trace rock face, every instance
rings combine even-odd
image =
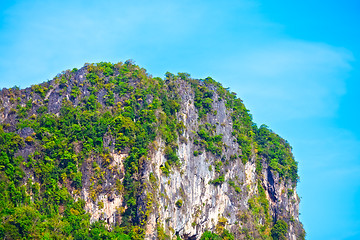
[[[257,184],[262,184],[266,191],[266,198],[269,202],[271,215],[275,218],[283,215],[294,220],[290,225],[287,239],[298,239],[302,229],[299,223],[299,198],[295,193],[288,197],[287,190],[292,188],[291,184],[281,181],[278,175],[265,164],[261,170],[263,177],[259,179],[255,172],[255,156],[244,165],[239,158],[226,165],[223,170],[225,182],[232,180],[238,182],[240,190],[236,191],[230,185],[225,183],[218,186],[210,183],[216,176],[216,171],[210,169],[220,157],[208,152],[204,152],[196,157],[193,153],[198,148],[190,139],[196,138],[194,132],[198,131],[201,122],[197,121],[198,115],[194,102],[194,95],[189,84],[180,81],[181,108],[177,115],[178,120],[185,123],[185,130],[181,136],[190,141],[179,142],[178,154],[181,161],[181,166],[174,169],[169,176],[162,174],[160,167],[166,160],[164,153],[164,145],[160,142],[158,148],[152,155],[145,169],[144,177],[148,179],[150,171],[158,180],[156,193],[157,205],[150,217],[147,228],[147,239],[157,239],[156,229],[157,225],[163,226],[174,234],[182,236],[186,239],[199,239],[203,232],[207,230],[216,231],[216,226],[221,218],[226,218],[226,225],[231,231],[236,232],[239,239],[247,237],[238,229],[245,228],[246,223],[239,223],[239,215],[248,210],[248,199],[257,194]],[[226,150],[222,155],[222,159],[228,159],[237,154],[241,154],[241,149],[232,135],[233,130],[231,117],[223,101],[217,101],[212,105],[216,115],[208,115],[203,122],[212,124],[216,135],[222,135]],[[184,202],[180,208],[176,206],[176,201],[180,199]],[[217,93],[213,99],[218,99]]]
[[[164,146],[160,145],[158,149],[153,155],[151,163],[147,172],[154,172],[159,181],[159,208],[149,224],[153,228],[148,232],[154,232],[156,224],[154,220],[158,217],[161,218],[160,224],[172,229],[177,233],[191,239],[197,239],[206,230],[214,230],[215,226],[218,222],[220,216],[229,216],[228,223],[231,227],[236,221],[236,217],[235,213],[242,209],[246,209],[247,201],[246,195],[240,202],[241,196],[236,196],[226,183],[218,186],[208,183],[215,178],[215,171],[208,170],[218,158],[210,153],[204,152],[197,157],[193,154],[197,147],[190,140],[179,144],[178,154],[181,162],[181,167],[174,169],[172,173],[168,177],[163,175],[160,170],[160,166],[166,159],[162,153]],[[240,151],[238,145],[231,136],[232,128],[232,123],[231,118],[226,112],[226,108],[223,101],[219,101],[214,104],[214,109],[218,114],[208,117],[205,121],[216,127],[214,132],[218,135],[222,134],[224,144],[229,146],[223,156],[229,160],[231,155],[236,154]],[[194,97],[188,84],[182,83],[181,89],[182,101],[180,110],[178,114],[179,119],[185,123],[185,132],[181,135],[187,139],[192,139],[196,137],[194,133],[199,129],[199,123],[197,120],[197,112],[193,103]],[[225,180],[237,178],[238,181],[244,182],[245,178],[244,167],[239,160],[226,168]],[[175,204],[178,199],[183,200],[183,205],[179,208]]]
[[[110,232],[116,226],[138,226],[143,230],[142,237],[146,239],[173,239],[177,236],[183,239],[200,239],[204,232],[210,231],[221,236],[227,233],[238,239],[304,239],[305,233],[299,219],[299,198],[296,193],[297,164],[293,158],[289,144],[266,127],[258,127],[251,121],[251,117],[240,100],[210,78],[203,80],[193,80],[186,74],[173,75],[168,73],[165,80],[153,78],[131,62],[112,64],[88,65],[79,70],[68,71],[59,75],[52,81],[26,89],[2,89],[1,94],[1,106],[0,121],[7,132],[17,132],[27,143],[14,154],[24,156],[25,161],[36,151],[47,151],[44,138],[49,139],[52,133],[24,123],[23,119],[44,119],[43,114],[47,114],[60,122],[65,113],[64,106],[68,104],[75,109],[83,107],[87,111],[97,111],[99,116],[109,116],[101,134],[91,138],[79,137],[66,143],[73,146],[70,152],[76,157],[78,172],[62,175],[64,180],[59,180],[59,188],[66,187],[73,198],[84,202],[83,209],[90,214],[90,224],[102,220]],[[138,154],[140,138],[134,137],[136,124],[149,124],[152,137],[146,137],[146,154]],[[26,184],[28,177],[44,185],[42,178],[30,167],[22,167],[26,174],[22,182]],[[85,131],[80,118],[69,133]],[[287,230],[278,233],[275,226],[281,220],[285,222]],[[143,120],[145,111],[154,113],[153,120]],[[81,175],[81,185],[76,182],[76,173]],[[91,154],[87,144],[93,140]],[[145,94],[140,94],[141,89],[147,89]],[[23,117],[18,116],[25,107]],[[92,95],[96,100],[92,106]]]

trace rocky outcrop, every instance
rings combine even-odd
[[[236,130],[235,121],[234,108],[229,107],[229,98],[218,91],[219,86],[213,83],[196,80],[196,84],[210,92],[211,111],[200,116],[200,110],[196,103],[197,99],[192,80],[180,76],[172,76],[164,84],[178,96],[178,109],[173,113],[177,124],[182,124],[181,130],[172,146],[179,161],[167,168],[167,172],[163,170],[168,161],[166,150],[169,146],[156,128],[157,137],[149,144],[147,155],[139,160],[136,173],[130,177],[140,184],[136,193],[137,210],[135,222],[145,230],[145,239],[160,239],[160,233],[170,239],[178,236],[184,239],[199,239],[205,231],[221,233],[225,229],[232,233],[236,239],[250,239],[255,238],[270,239],[272,226],[280,219],[288,224],[286,239],[300,239],[304,237],[304,231],[299,219],[299,198],[296,193],[296,182],[280,173],[270,159],[271,154],[258,154],[258,143],[254,136],[257,130],[246,129],[250,147],[246,151],[243,146],[245,139],[239,139]],[[26,108],[27,119],[35,118],[43,112],[59,116],[64,102],[70,102],[73,107],[86,104],[91,94],[96,94],[97,102],[104,112],[115,112],[124,107],[124,103],[132,96],[129,92],[115,94],[111,108],[106,102],[115,78],[123,74],[120,67],[114,67],[113,78],[100,74],[103,88],[96,89],[93,85],[89,86],[87,76],[90,71],[88,66],[72,72],[67,71],[50,82],[23,90],[15,89],[1,91],[1,105],[0,120],[9,132],[15,130],[22,139],[27,139],[25,145],[16,154],[26,158],[41,148],[31,138],[37,134],[31,127],[21,127],[17,130],[19,112]],[[65,177],[60,185],[66,186],[75,199],[83,199],[85,211],[90,214],[90,223],[101,220],[105,222],[109,230],[123,223],[122,215],[130,206],[124,199],[124,177],[127,170],[124,163],[129,156],[130,150],[126,145],[121,152],[115,144],[119,138],[114,137],[118,133],[107,130],[101,139],[104,152],[88,155],[78,164],[81,174],[81,188],[77,189],[72,182]],[[211,151],[202,142],[200,130],[204,129],[213,137],[222,140],[216,142],[219,151]],[[148,105],[154,103],[155,95],[150,93],[145,98],[133,97],[139,104]],[[141,88],[145,83],[135,78],[129,78],[126,83],[129,89]],[[73,150],[76,155],[82,151],[85,143],[80,139],[73,142]],[[158,120],[165,114],[160,106],[155,112]],[[34,179],[32,170],[24,167],[28,178]],[[131,121],[137,123],[135,116]]]
[[[182,165],[173,169],[169,176],[164,175],[160,168],[166,161],[163,143],[160,138],[157,147],[152,153],[144,171],[144,179],[148,179],[151,172],[157,181],[152,183],[145,180],[147,184],[153,186],[147,190],[154,195],[154,202],[147,226],[147,239],[157,239],[157,226],[167,229],[170,236],[180,235],[185,239],[199,239],[203,232],[207,230],[216,231],[217,224],[225,219],[227,228],[236,233],[239,238],[244,237],[240,230],[247,224],[239,222],[239,216],[249,209],[248,199],[257,194],[257,184],[262,184],[266,191],[266,197],[270,204],[270,215],[275,219],[284,215],[291,219],[288,235],[288,239],[295,239],[303,227],[299,224],[298,213],[299,200],[292,185],[280,180],[279,175],[270,169],[263,159],[262,177],[260,182],[255,170],[255,156],[244,166],[240,158],[229,161],[234,154],[241,154],[241,150],[232,133],[232,120],[223,100],[215,101],[213,105],[214,115],[208,115],[205,120],[198,121],[198,114],[194,102],[194,96],[188,83],[180,81],[181,108],[177,115],[178,120],[185,123],[185,130],[180,137],[187,140],[179,142],[178,154]],[[198,147],[191,141],[196,138],[195,134],[199,129],[200,123],[209,123],[215,127],[215,135],[223,135],[223,142],[226,149],[221,157],[208,152],[204,152],[197,156],[193,156]],[[218,160],[223,163],[224,183],[219,185],[210,184],[218,175],[213,168]],[[230,185],[229,180],[238,185],[237,191]],[[183,201],[180,207],[175,203],[179,200]],[[293,191],[292,195],[287,194],[289,189]],[[254,230],[257,223],[252,223]],[[218,99],[217,93],[213,99]]]

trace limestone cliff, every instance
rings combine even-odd
[[[25,89],[3,89],[0,94],[1,107],[0,120],[3,134],[13,133],[21,137],[14,153],[7,153],[8,159],[20,159],[19,170],[24,173],[14,185],[20,189],[24,186],[24,196],[23,204],[36,207],[54,197],[56,192],[67,192],[73,200],[60,196],[58,201],[49,200],[62,222],[66,222],[71,214],[78,216],[72,204],[80,203],[90,225],[84,224],[84,234],[92,239],[92,230],[103,224],[109,233],[120,232],[125,239],[200,239],[206,230],[223,239],[304,239],[305,233],[299,219],[299,198],[296,193],[297,173],[297,164],[292,155],[290,145],[266,126],[257,127],[241,100],[210,78],[200,80],[192,79],[188,74],[180,73],[176,75],[167,72],[165,79],[154,78],[143,69],[129,61],[116,64],[103,63],[86,65],[82,68],[64,72],[48,82]],[[10,181],[11,177],[6,170],[10,167],[4,164],[1,168],[3,182]],[[75,227],[66,233],[59,227],[59,236],[78,236]],[[3,218],[3,227],[12,223]],[[10,239],[9,234],[5,228],[4,237]],[[19,206],[15,201],[14,208]]]

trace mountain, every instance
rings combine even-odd
[[[0,93],[0,219],[0,237],[4,239],[231,239],[305,239],[305,232],[299,218],[299,198],[296,192],[296,185],[299,178],[295,161],[289,143],[264,125],[257,126],[240,98],[209,77],[205,79],[192,79],[188,73],[173,74],[168,72],[164,79],[153,77],[129,60],[124,63],[113,64],[109,63],[85,64],[83,68],[64,71],[52,80],[24,89],[17,88],[3,89]]]

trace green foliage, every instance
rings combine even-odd
[[[291,152],[291,147],[288,142],[287,142],[279,136],[271,131],[266,125],[262,125],[257,132],[256,136],[256,140],[259,146],[259,154],[267,159],[269,164],[271,168],[279,173],[282,178],[290,179],[294,183],[296,183],[299,177],[298,178],[297,168],[298,170],[297,164]]]
[[[60,80],[59,83],[60,88],[64,88],[68,85],[65,85],[69,82],[68,81],[65,75],[62,75]]]
[[[195,157],[201,155],[202,154],[201,151],[199,151],[195,150],[193,154]]]
[[[174,150],[169,144],[167,147],[166,145],[165,152],[165,156],[170,163],[171,164],[179,164],[179,159]]]
[[[215,179],[210,181],[210,184],[213,184],[217,186],[217,185],[221,185],[225,180],[224,175],[220,175],[219,177]]]
[[[290,198],[292,195],[293,197],[294,191],[293,189],[288,189],[287,196],[288,194],[288,198]]]
[[[216,234],[211,232],[212,231],[205,231],[202,235],[200,239],[201,240],[221,240],[221,237],[220,236]]]
[[[94,95],[90,95],[89,97],[84,99],[85,103],[85,106],[87,110],[96,110],[98,106],[97,101],[97,97]]]
[[[93,85],[97,84],[98,83],[100,78],[99,77],[96,73],[90,73],[86,75],[87,80],[89,80],[89,82]]]
[[[261,174],[262,168],[262,164],[259,158],[256,158],[256,172],[259,176]]]
[[[43,113],[47,112],[47,107],[45,106],[40,106],[37,110],[37,111],[39,114],[43,114]]]
[[[283,240],[287,239],[286,236],[286,235],[288,231],[288,227],[287,223],[283,220],[279,219],[281,220],[277,220],[275,224],[271,230],[271,235],[274,240]]]
[[[256,153],[259,155],[256,161],[256,172],[260,175],[262,166],[261,163],[261,159],[265,158],[272,169],[279,173],[281,177],[291,180],[295,185],[298,179],[297,168],[297,164],[291,152],[291,146],[286,141],[276,134],[271,131],[266,125],[262,125],[259,129],[252,121],[252,117],[248,109],[246,109],[241,99],[237,98],[235,93],[226,93],[225,97],[227,101],[226,105],[228,109],[232,110],[231,114],[233,123],[233,136],[235,136],[242,151],[241,159],[244,165],[252,155]]]
[[[23,108],[19,103],[16,107],[17,111],[16,111],[18,119],[19,118],[24,118],[28,116],[28,113],[31,108],[32,108],[33,104],[32,100],[28,100]],[[21,100],[17,101],[20,102],[20,101]]]
[[[256,222],[259,222],[259,218],[260,219],[266,220],[259,223],[257,224],[257,228],[260,234],[263,238],[268,239],[269,237],[270,227],[272,220],[269,210],[269,203],[266,197],[265,189],[263,187],[260,180],[258,180],[257,187],[258,193],[252,197],[248,200],[248,205],[251,212]],[[244,215],[244,217],[246,216],[248,215]],[[248,234],[246,231],[246,235]]]
[[[223,233],[221,234],[221,238],[224,240],[233,240],[235,239],[232,233],[231,234],[228,230],[224,229]]]
[[[228,182],[230,186],[232,186],[237,193],[240,193],[241,192],[241,188],[237,185],[236,185],[234,181],[230,180]]]
[[[31,143],[35,140],[30,136],[28,136],[27,138],[26,136],[25,142],[30,143]]]
[[[169,235],[167,235],[163,227],[158,223],[157,225],[157,229],[158,239],[163,240],[169,240],[171,239]]]
[[[181,208],[183,204],[183,203],[182,199],[178,199],[175,204],[178,208]]]
[[[199,116],[200,120],[202,118],[212,110],[212,106],[213,100],[212,98],[214,93],[213,92],[213,91],[208,89],[207,87],[202,85],[198,83],[193,82],[192,81],[195,94],[194,104],[198,111]]]
[[[258,216],[261,214],[265,216],[265,217],[268,221],[270,220],[269,209],[269,203],[266,197],[265,189],[263,187],[259,179],[257,186],[258,194],[257,196],[254,196],[248,200],[249,209],[252,211],[253,215]]]
[[[104,96],[105,100],[105,104],[109,106],[113,106],[115,102],[115,96],[113,92],[114,91],[109,91],[107,95]]]
[[[223,165],[221,161],[216,161],[215,164],[215,172],[220,173],[222,165]]]
[[[10,198],[13,204],[19,204],[25,200],[24,197],[25,197],[21,192],[20,188],[16,187],[20,182],[25,175],[20,165],[22,160],[22,157],[15,158],[14,155],[18,150],[20,148],[24,146],[24,140],[18,135],[14,133],[5,133],[3,129],[0,125],[0,169],[1,173],[0,177],[3,176],[9,184],[7,185],[10,194]]]
[[[205,231],[202,235],[200,239],[201,240],[233,240],[235,239],[233,235],[228,230],[224,229],[220,235],[213,233],[210,231]]]
[[[97,65],[103,68],[103,74],[108,77],[109,76],[114,74],[113,65],[110,63],[105,63],[103,62]]]
[[[40,98],[45,98],[46,94],[49,89],[48,90],[47,84],[44,84],[40,85],[33,85],[31,88],[33,92],[34,90],[34,92],[39,94],[42,97]]]
[[[248,110],[243,103],[241,99],[237,98],[235,93],[230,93],[232,94],[227,94],[226,99],[227,97],[226,107],[232,111],[231,115],[233,123],[233,136],[235,136],[240,147],[242,152],[241,158],[243,163],[245,164],[251,156],[253,148],[253,130],[255,125],[252,121],[252,117]]]
[[[259,202],[262,207],[265,214],[265,216],[269,217],[269,203],[266,197],[265,189],[263,187],[259,179],[258,184]]]
[[[72,98],[73,96],[74,100],[76,98],[79,96],[80,96],[81,92],[79,87],[78,86],[74,86],[71,90],[71,94],[70,94]]]
[[[209,124],[204,124],[206,125],[201,125],[198,132],[197,133],[199,137],[199,140],[195,139],[194,143],[200,145],[198,146],[204,147],[206,151],[208,151],[216,155],[220,156],[222,152],[223,143],[222,142],[222,135],[217,135],[216,136],[214,127]]]
[[[169,175],[171,171],[171,167],[168,162],[165,162],[164,164],[160,166],[160,168],[165,175],[168,176],[169,176]]]

